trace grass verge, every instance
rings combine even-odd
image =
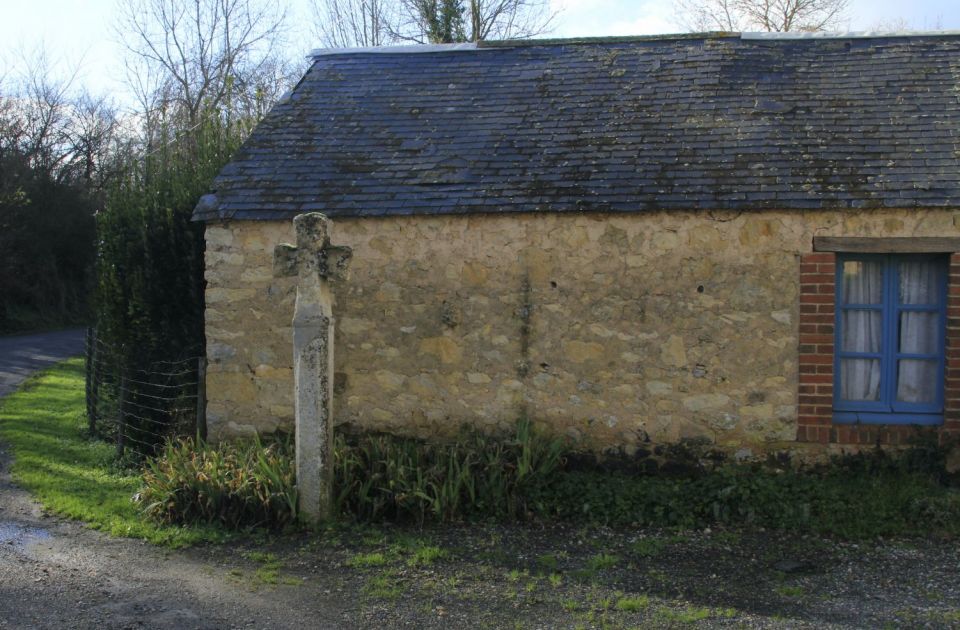
[[[142,484],[139,472],[113,468],[113,446],[85,437],[84,371],[82,359],[70,359],[31,378],[15,393],[0,400],[0,438],[10,449],[14,459],[11,472],[16,483],[33,494],[47,510],[66,517],[84,521],[91,527],[117,536],[141,538],[157,544],[180,547],[203,541],[222,541],[228,534],[214,527],[184,527],[159,525],[145,519],[139,506],[131,500]]]

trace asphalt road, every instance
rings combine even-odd
[[[82,354],[84,349],[84,329],[68,330],[10,337],[0,337],[0,396],[6,395],[14,391],[21,382],[34,372],[70,357]]]

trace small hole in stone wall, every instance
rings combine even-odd
[[[548,363],[544,362],[543,361],[540,365],[541,369],[546,370],[548,370],[550,366]]]
[[[557,288],[558,285],[556,281],[551,281],[550,284],[552,288]]]
[[[698,285],[697,288],[697,292],[699,293],[703,293],[704,291],[704,286],[702,285]]]

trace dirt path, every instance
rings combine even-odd
[[[4,453],[0,458],[0,628],[151,628],[174,629],[203,628],[330,628],[344,625],[337,602],[315,593],[309,602],[298,601],[294,607],[281,591],[295,587],[281,587],[269,593],[251,592],[250,585],[230,578],[239,571],[252,570],[253,563],[232,553],[229,547],[204,550],[170,551],[133,540],[112,538],[88,529],[78,523],[46,516],[28,494],[11,484],[7,474],[9,459]]]
[[[84,329],[79,329],[68,330],[0,338],[0,397],[12,393],[21,382],[34,372],[64,359],[81,354],[84,348]]]

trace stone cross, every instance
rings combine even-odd
[[[329,222],[325,215],[318,213],[296,215],[293,221],[298,244],[279,244],[274,250],[274,276],[298,276],[297,293],[293,321],[293,334],[296,432],[295,437],[297,483],[299,494],[299,513],[309,522],[315,523],[332,517],[332,470],[334,355],[334,321],[329,280],[344,277],[352,255],[350,248],[331,246],[329,238]]]

